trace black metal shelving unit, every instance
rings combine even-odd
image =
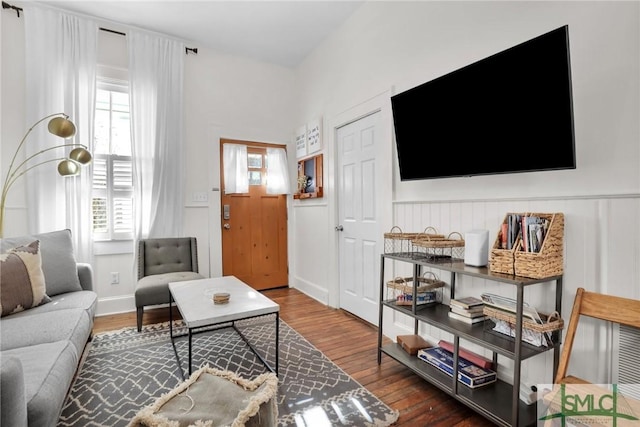
[[[380,273],[380,295],[378,341],[378,365],[384,353],[409,368],[420,376],[498,425],[507,426],[531,426],[536,424],[536,404],[527,405],[519,399],[520,377],[520,366],[522,361],[548,351],[554,351],[553,377],[555,377],[559,359],[561,330],[555,332],[552,347],[536,347],[522,341],[522,321],[524,289],[528,286],[555,281],[555,310],[561,314],[562,294],[562,275],[540,279],[534,279],[492,272],[487,267],[474,267],[465,265],[462,260],[451,258],[430,258],[426,256],[410,253],[381,254]],[[396,305],[394,300],[384,300],[384,271],[386,261],[399,261],[413,264],[413,283],[415,296],[417,280],[423,266],[450,272],[450,298],[455,299],[456,275],[466,275],[504,283],[516,286],[517,299],[516,318],[516,335],[514,339],[490,332],[483,323],[471,325],[450,319],[448,315],[449,307],[442,304],[436,304],[424,306],[416,305],[415,298],[412,306]],[[419,323],[426,323],[452,334],[454,338],[454,376],[450,377],[429,364],[414,356],[409,355],[396,343],[382,345],[383,329],[383,315],[385,306],[414,318],[414,333],[418,335]],[[480,345],[492,351],[494,363],[497,367],[498,355],[514,360],[513,385],[500,380],[492,384],[473,389],[457,382],[458,351],[460,338]]]

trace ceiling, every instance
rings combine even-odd
[[[252,1],[244,0],[148,1],[119,0],[112,1],[46,0],[40,2],[70,11],[165,34],[184,40],[188,47],[209,48],[217,51],[250,58],[287,67],[295,67],[333,31],[341,25],[364,1],[323,1],[301,0],[278,1],[272,0]]]

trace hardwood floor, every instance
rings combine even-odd
[[[281,319],[301,334],[335,363],[390,407],[401,412],[396,426],[420,426],[447,427],[494,426],[494,424],[428,383],[408,369],[384,354],[381,365],[377,365],[377,328],[343,310],[330,308],[294,289],[282,288],[264,291],[264,295],[279,303]],[[130,313],[97,317],[95,321],[93,332],[97,333],[136,325],[135,311]],[[145,310],[143,321],[145,325],[168,320],[168,309]]]

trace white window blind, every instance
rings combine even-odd
[[[131,139],[129,101],[129,97],[126,85],[103,81],[99,83],[96,98],[96,107],[95,140],[93,170],[93,196],[92,211],[94,240],[102,241],[109,240],[127,240],[133,238],[133,227],[134,223],[133,212],[134,199],[133,184],[133,167],[131,153]]]

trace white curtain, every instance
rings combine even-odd
[[[184,175],[183,156],[183,74],[185,47],[183,43],[155,35],[131,30],[127,35],[129,58],[130,91],[132,134],[132,147],[135,196],[135,231],[136,239],[159,237],[180,237],[183,232],[183,179]]]
[[[224,183],[225,187],[224,190],[225,194],[244,193],[248,193],[249,189],[248,174],[247,151],[247,146],[240,144],[227,144],[223,144]]]
[[[66,143],[80,143],[93,150],[93,128],[94,120],[98,25],[94,21],[30,4],[24,4],[26,73],[26,126],[30,127],[37,121],[50,114],[65,113],[76,126],[77,132],[73,139],[63,140],[47,132],[47,120],[34,129],[25,145],[26,156],[47,148]],[[58,175],[56,169],[57,161],[31,170],[25,177],[27,197],[29,231],[35,233],[44,232],[67,228],[71,229],[77,260],[84,262],[92,262],[91,197],[91,170],[83,166],[78,176],[64,178]],[[53,159],[65,157],[71,148],[51,150]]]
[[[267,194],[291,194],[288,168],[288,164],[286,152],[283,148],[267,148]]]

